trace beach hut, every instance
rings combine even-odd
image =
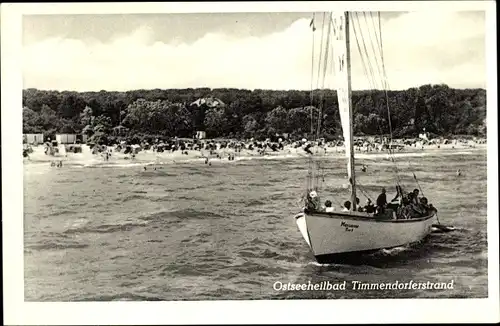
[[[422,132],[424,133],[419,134],[419,138],[427,141],[429,140],[429,133],[425,132]]]
[[[44,139],[43,134],[39,133],[41,134],[23,134],[23,143],[30,144],[43,144]]]
[[[196,134],[196,139],[205,139],[206,137],[206,132],[204,131],[197,131]]]
[[[56,139],[57,143],[62,144],[71,144],[76,143],[76,134],[56,134]]]
[[[56,136],[55,140],[56,140],[58,144],[74,144],[78,142],[86,142],[88,138],[88,135],[84,134],[56,134]]]

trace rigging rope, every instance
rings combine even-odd
[[[357,185],[362,194],[368,199],[372,202],[373,202],[372,198],[371,197],[365,189],[364,186],[363,186],[358,182],[357,181]]]
[[[323,54],[324,31],[325,27],[325,21],[326,13],[323,13],[323,16],[321,29],[321,33],[320,50],[318,62],[318,71],[317,76],[316,89],[320,88],[319,87],[320,77],[321,65],[321,61]],[[314,138],[314,131],[313,106],[312,104],[310,109],[311,129],[311,138],[315,139]]]
[[[390,141],[388,148],[388,156],[394,164],[396,179],[396,184],[401,187],[401,179],[399,175],[399,170],[394,153],[391,147],[393,142],[393,132],[388,93],[389,85],[385,64],[383,49],[382,34],[380,12],[378,12],[378,37],[374,17],[370,12],[371,28],[366,13],[363,13],[363,15],[373,56],[374,63],[372,63],[365,38],[360,20],[360,15],[354,12],[353,19],[353,28],[356,40],[357,48],[360,54],[363,70],[373,94],[380,84],[385,96],[385,105],[387,109]],[[324,90],[328,66],[330,43],[330,35],[333,22],[330,15],[328,23],[327,39],[325,41],[325,25],[326,13],[323,13],[321,40],[320,44],[316,85],[317,90],[320,84]],[[311,108],[311,135],[315,140],[319,139],[323,107],[324,107],[324,91],[320,92],[318,104],[318,117],[316,133],[314,133],[313,113],[314,101],[315,98],[314,93],[315,44],[314,27],[315,15],[313,12],[313,34],[312,47],[311,70],[311,92],[310,96]],[[309,170],[308,189],[318,189],[318,185],[314,184],[316,179],[322,175],[323,179],[325,174],[324,169],[318,174],[315,173],[315,168],[321,169],[319,162],[314,162],[312,155],[309,158]],[[367,199],[372,200],[371,197],[361,184],[358,184],[358,188]],[[332,59],[331,69],[335,70],[335,63]],[[379,130],[383,138],[383,132],[379,124]],[[420,188],[415,174],[413,173],[414,178]],[[372,28],[376,42],[373,41]],[[380,78],[376,78],[376,71]],[[333,56],[333,43],[331,53]],[[324,65],[320,59],[324,59]],[[375,106],[375,98],[373,98],[374,104]],[[322,75],[320,73],[323,68]],[[326,43],[325,47],[322,46]]]
[[[379,46],[382,69],[380,70],[378,60],[376,60],[377,67],[377,71],[382,72],[380,81],[383,88],[388,115],[388,120],[390,139],[390,143],[388,147],[388,154],[394,164],[394,166],[396,177],[396,182],[400,185],[401,180],[399,176],[399,171],[395,157],[391,147],[393,141],[392,128],[392,121],[390,114],[388,94],[387,90],[388,88],[387,76],[385,68],[385,63],[382,50],[383,46],[382,41],[381,31],[380,12],[379,15],[379,37],[376,36],[376,32],[374,29],[375,37]],[[360,33],[363,44],[364,52],[360,51],[360,54],[363,59],[363,55],[367,55],[367,60],[371,68],[371,62],[366,48],[366,44],[364,36],[362,32],[361,27],[360,27]],[[367,26],[368,32],[370,32],[370,28],[368,24],[368,20],[364,12],[364,18]],[[375,47],[370,33],[370,39],[374,53],[375,53]],[[378,84],[375,78],[372,73],[371,77],[373,78],[373,84],[377,86]],[[362,26],[361,25],[359,16],[356,14],[358,26]],[[379,125],[379,130],[382,138],[383,136],[383,132]],[[372,14],[371,16],[372,22],[372,26],[376,26],[375,25]],[[374,69],[371,69],[370,72],[373,73]]]
[[[359,53],[361,58],[363,70],[366,77],[368,81],[370,89],[373,89],[374,87],[372,84],[372,82],[368,74],[368,70],[367,65],[365,62],[364,57],[362,54],[362,51],[359,42],[356,26],[355,24],[352,24],[355,37],[358,50]]]
[[[330,45],[331,25],[330,23],[331,19],[331,15],[328,16],[328,21],[325,25],[326,13],[323,14],[322,35],[320,53],[324,59],[323,66],[320,58],[318,61],[318,80],[317,85],[321,84],[321,90],[317,110],[318,111],[316,133],[314,138],[315,146],[315,151],[317,155],[319,150],[318,142],[320,135],[320,130],[321,126],[322,116],[324,101],[324,92],[326,77],[328,66],[329,51]],[[322,173],[322,179],[324,183],[324,170],[321,170],[320,162],[316,162],[316,167],[318,171],[314,177],[314,181],[316,181],[316,186],[318,190],[321,186],[322,182],[320,180],[320,169]],[[324,38],[324,30],[326,25],[328,26],[328,30],[326,36],[326,41]],[[314,108],[312,105],[311,110],[311,117],[313,117],[312,113]],[[320,73],[321,69],[323,70],[321,76]],[[322,48],[324,43],[324,49]]]
[[[368,36],[374,56],[373,55],[375,63],[373,64],[376,66],[378,75],[381,76],[382,76],[382,74],[378,58],[375,47],[372,37],[371,29],[368,23],[367,17],[366,16],[366,12],[363,12],[363,16],[366,24],[368,35]],[[376,31],[374,31],[375,33],[376,36]]]
[[[391,117],[389,108],[388,89],[388,80],[385,67],[385,63],[384,59],[382,43],[382,36],[381,27],[380,12],[378,12],[379,24],[379,28],[380,48],[380,52],[382,64],[382,68],[384,81],[384,89],[386,100],[386,105],[388,113],[388,120],[390,132],[391,142],[391,146],[393,141]]]
[[[314,73],[314,67],[315,39],[314,32],[315,30],[314,25],[315,15],[313,12],[313,16],[312,20],[313,24],[312,35],[312,47],[311,66],[311,81],[310,100],[310,104],[311,106],[313,105],[314,87],[313,89]]]
[[[323,67],[322,86],[322,91],[320,94],[320,101],[318,107],[318,120],[316,132],[316,140],[319,139],[319,135],[320,131],[321,121],[324,97],[324,90],[327,70],[328,64],[328,59],[330,42],[331,30],[331,25],[332,24],[328,23],[328,28],[326,41],[325,48],[324,63]],[[329,17],[329,21],[331,21],[331,14]]]
[[[314,93],[314,65],[315,43],[315,35],[314,37],[315,27],[314,25],[315,21],[315,13],[313,13],[312,22],[311,20],[312,28],[312,38],[311,61],[311,87],[310,96],[311,106],[313,105]],[[306,180],[306,189],[309,191],[313,188],[313,160],[311,156],[309,156],[308,163],[308,174]],[[313,126],[312,111],[311,113],[311,126],[310,133],[313,134]]]
[[[380,16],[380,12],[378,12],[379,37],[380,41],[380,52],[382,64],[382,68],[384,81],[383,86],[384,84],[384,90],[386,102],[386,106],[388,114],[388,120],[390,135],[390,146],[392,146],[393,140],[393,133],[391,117],[389,105],[388,90],[389,86],[388,79],[385,67],[385,63],[383,51],[382,34],[381,21]],[[401,182],[398,171],[398,165],[396,161],[396,157],[389,146],[389,153],[392,157],[396,172],[399,182]]]
[[[358,14],[359,13],[355,13],[357,19],[355,21],[357,22],[361,38],[364,51],[364,52],[360,53],[361,55],[366,54],[370,76],[372,79],[374,88],[377,88],[378,86],[375,80],[374,75],[374,71],[370,60],[368,55],[368,51],[366,47],[366,42],[365,42],[361,27],[360,20]]]
[[[373,17],[373,12],[370,12],[370,16],[372,23],[373,29],[375,32],[375,36],[380,53],[382,53],[381,36],[381,31],[380,16],[380,12],[378,12],[379,21],[379,37],[377,37],[376,32],[377,28],[375,26],[375,21]]]

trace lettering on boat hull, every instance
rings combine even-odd
[[[343,227],[344,227],[346,232],[352,232],[359,227],[359,225],[350,223],[345,223],[347,222],[343,221],[339,224]]]

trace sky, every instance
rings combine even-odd
[[[229,13],[68,15],[25,15],[22,22],[23,36],[22,60],[24,88],[87,91],[121,91],[137,89],[205,87],[214,88],[225,87],[255,89],[294,89],[307,90],[318,85],[318,66],[322,32],[321,25],[323,13],[315,13],[315,33],[309,26],[314,13],[288,13]],[[390,89],[405,89],[426,84],[444,83],[456,88],[486,87],[485,16],[483,11],[433,11],[411,12],[380,12],[385,71]],[[365,35],[367,48],[371,49],[368,27],[378,27],[378,13],[358,13],[351,24],[352,78],[353,89],[369,89],[371,84],[364,71],[352,27],[359,26],[358,32]],[[332,87],[331,78],[326,78],[325,87]],[[312,69],[313,37],[315,61]],[[380,72],[373,74],[378,78],[384,75]]]

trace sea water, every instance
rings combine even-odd
[[[68,154],[62,168],[51,167],[46,159],[35,155],[24,163],[24,235],[25,301],[179,300],[380,298],[487,297],[487,191],[486,153],[485,149],[466,149],[401,153],[394,164],[382,154],[361,154],[357,161],[358,181],[366,194],[374,200],[383,186],[387,188],[389,198],[395,192],[396,170],[409,191],[419,187],[412,176],[413,171],[424,194],[438,209],[440,222],[455,227],[454,232],[433,234],[421,244],[379,251],[360,260],[358,264],[344,265],[339,264],[321,265],[316,263],[292,218],[300,209],[308,172],[308,158],[293,153],[277,157],[239,157],[233,161],[211,158],[212,165],[205,164],[203,159],[190,157],[183,162],[139,155],[134,162],[113,157],[107,162],[98,156]],[[340,153],[319,157],[322,200],[330,199],[338,208],[348,197],[345,160]],[[354,291],[348,286],[354,282],[453,282],[453,289],[427,290],[374,290]],[[277,283],[347,284],[347,289],[336,291],[278,291],[272,286]],[[367,172],[359,171],[362,165],[367,165]],[[463,176],[455,175],[459,168]],[[362,203],[366,198],[359,192]]]

